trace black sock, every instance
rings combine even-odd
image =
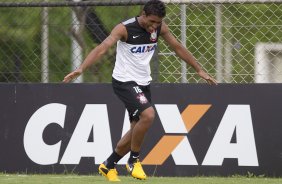
[[[136,162],[137,160],[138,158],[139,160],[139,152],[136,152],[132,151],[131,150],[130,155],[128,162],[129,163],[131,164]]]
[[[119,155],[114,151],[108,158],[104,163],[107,168],[112,169],[114,168],[117,163],[117,162],[123,157]]]

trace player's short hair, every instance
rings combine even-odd
[[[162,1],[158,0],[152,0],[148,1],[145,5],[143,9],[145,13],[147,16],[151,15],[155,15],[162,18],[165,17],[166,13],[165,5]]]

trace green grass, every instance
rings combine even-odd
[[[282,184],[282,178],[253,177],[249,178],[250,177],[233,176],[235,177],[150,177],[145,181],[140,181],[127,176],[120,176],[121,181],[123,181],[119,183],[126,184],[144,183],[157,184],[216,184]],[[37,175],[11,174],[0,174],[0,184],[93,184],[100,183],[98,184],[109,183],[102,176],[92,175],[43,175],[45,174]]]

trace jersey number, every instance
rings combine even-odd
[[[142,90],[138,87],[140,86],[136,86],[134,87],[133,87],[136,93],[142,93]]]

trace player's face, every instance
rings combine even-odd
[[[159,27],[161,23],[163,18],[159,17],[155,15],[145,15],[144,17],[145,27],[146,31],[151,33],[152,32],[157,29],[158,25]]]

